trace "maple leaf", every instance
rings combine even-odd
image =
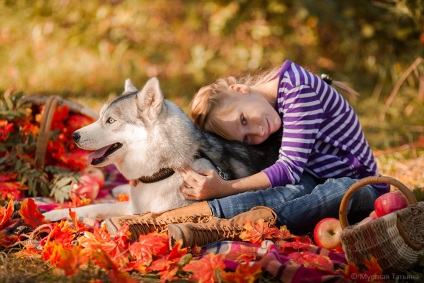
[[[137,260],[139,264],[149,266],[153,260],[153,256],[157,256],[164,255],[169,251],[168,237],[155,231],[146,235],[140,235],[139,241],[133,244],[129,247],[129,251],[132,256]]]
[[[25,222],[27,224],[34,228],[35,228],[43,223],[45,223],[44,219],[44,215],[39,211],[37,206],[32,198],[29,198],[22,201],[21,206],[19,212],[20,215]]]
[[[174,277],[178,270],[178,266],[182,257],[184,257],[188,252],[188,248],[181,248],[182,244],[182,240],[179,240],[173,247],[170,253],[158,259],[153,261],[149,268],[147,270],[148,272],[153,271],[158,271],[160,276],[161,282],[171,281]]]
[[[243,245],[241,245],[239,250],[231,251],[224,256],[228,260],[239,262],[250,262],[256,260],[258,256],[256,247],[247,247]]]
[[[245,263],[243,264],[239,264],[236,269],[235,272],[226,272],[222,277],[222,278],[224,282],[240,283],[254,283],[257,278],[258,280],[259,274],[263,273],[262,272],[262,267],[260,263],[258,263],[251,265],[249,263]]]
[[[294,236],[294,238],[290,239],[292,241],[281,241],[283,242],[279,244],[281,251],[287,254],[292,252],[305,251],[311,251],[312,249],[312,240],[307,236]]]
[[[11,198],[8,203],[7,208],[0,206],[0,230],[2,230],[5,225],[9,220],[14,210],[14,206],[13,201]]]
[[[126,242],[119,235],[116,239],[118,240],[112,239],[105,226],[103,226],[100,228],[94,227],[93,233],[86,231],[78,240],[79,244],[84,247],[83,253],[88,254],[101,251],[109,255],[110,259],[118,266],[123,267],[127,264],[129,260],[128,255],[129,251],[128,251]],[[122,227],[118,234],[122,233],[123,229],[128,229],[128,227]]]
[[[41,255],[44,260],[49,261],[54,267],[57,263],[61,261],[61,254],[63,253],[64,249],[62,244],[59,244],[53,241],[48,241],[44,246]]]
[[[112,283],[138,283],[140,282],[134,279],[135,278],[130,278],[128,273],[126,272],[121,271],[114,261],[110,258],[108,254],[103,251],[99,250],[92,253],[92,257],[96,259],[96,261],[97,265],[107,271],[109,278]]]
[[[123,249],[127,249],[129,245],[129,237],[131,234],[131,232],[129,232],[129,225],[126,221],[120,228],[117,232],[114,237],[114,242]]]
[[[79,267],[87,264],[88,260],[88,256],[87,256],[83,254],[82,255],[81,248],[77,246],[74,246],[70,249],[66,249],[62,251],[60,255],[60,259],[56,262],[55,266],[63,270],[64,270],[66,276],[72,276],[77,274],[78,272]]]
[[[47,241],[53,241],[59,244],[61,244],[65,247],[68,248],[72,247],[72,243],[75,239],[75,233],[76,231],[72,228],[70,223],[66,220],[67,221],[60,221],[59,223],[55,222],[52,227],[50,232],[46,240]],[[48,226],[51,227],[51,225]]]
[[[333,274],[338,273],[334,269],[333,263],[329,257],[309,252],[293,252],[288,255],[288,259],[289,259],[291,264],[296,265],[302,265],[306,267],[313,267]]]
[[[76,232],[82,232],[87,230],[84,223],[83,223],[79,221],[78,222],[78,218],[76,212],[75,212],[70,209],[69,210],[69,214],[71,219],[72,219]]]
[[[178,280],[178,278],[176,275],[179,269],[178,267],[173,267],[175,268],[171,268],[160,273],[160,282],[163,283],[170,282]]]
[[[264,239],[273,239],[278,238],[280,233],[277,228],[271,228],[268,226],[268,222],[266,222],[262,219],[260,219],[255,222],[249,221],[245,221],[243,226],[244,230],[239,236],[243,241],[247,241],[251,243],[259,246]]]
[[[221,274],[225,268],[224,257],[222,254],[216,254],[210,253],[198,260],[193,260],[182,268],[185,271],[192,273],[189,279],[189,281],[203,283],[201,282],[211,283],[219,281]]]

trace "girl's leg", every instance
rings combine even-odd
[[[229,219],[244,212],[251,210],[254,206],[266,206],[277,212],[275,209],[280,207],[281,204],[301,197],[311,193],[314,188],[319,184],[319,180],[315,178],[307,173],[304,173],[300,181],[300,185],[288,185],[284,187],[279,187],[243,193],[209,201],[208,203],[214,216]]]
[[[325,183],[320,184],[313,178],[309,175],[306,175],[302,185],[281,187],[258,191],[245,193],[214,200],[208,202],[214,215],[223,218],[231,218],[256,206],[266,206],[272,209],[277,213],[278,219],[277,225],[286,225],[291,232],[295,234],[302,234],[313,231],[317,222],[324,218],[329,217],[338,218],[338,211],[340,206],[341,200],[348,189],[356,180],[348,178],[328,179]],[[367,216],[373,209],[374,201],[380,194],[371,186],[367,186],[355,192],[348,205],[348,210],[350,221],[355,222]]]

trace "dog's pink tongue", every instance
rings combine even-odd
[[[106,146],[102,148],[89,154],[88,159],[88,164],[91,164],[93,160],[94,159],[101,158],[106,152],[109,148],[111,146]]]

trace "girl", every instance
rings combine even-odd
[[[235,140],[250,144],[259,144],[270,138],[282,139],[278,159],[275,164],[259,173],[238,180],[222,180],[213,169],[196,172],[188,167],[179,170],[185,180],[181,190],[189,200],[206,200],[214,216],[229,219],[258,206],[268,207],[277,214],[277,225],[286,225],[292,233],[301,234],[312,231],[318,221],[326,217],[337,217],[341,199],[349,187],[359,179],[377,174],[376,163],[371,150],[365,138],[354,110],[340,94],[325,81],[290,61],[286,61],[280,68],[255,77],[247,77],[239,81],[232,77],[219,79],[214,83],[200,89],[191,102],[191,116],[196,125],[204,130],[212,132],[230,140]],[[353,221],[362,219],[373,210],[374,199],[389,190],[388,184],[373,185],[369,185],[356,192],[352,198],[349,207],[349,215]],[[336,86],[345,86],[341,83],[332,82]]]

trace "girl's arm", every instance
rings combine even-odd
[[[261,172],[255,174],[244,178],[232,180],[222,180],[214,170],[204,170],[197,172],[188,166],[178,170],[183,177],[184,181],[180,189],[186,196],[186,199],[191,200],[203,200],[223,197],[252,190],[266,189],[270,187],[270,182],[265,173]]]

